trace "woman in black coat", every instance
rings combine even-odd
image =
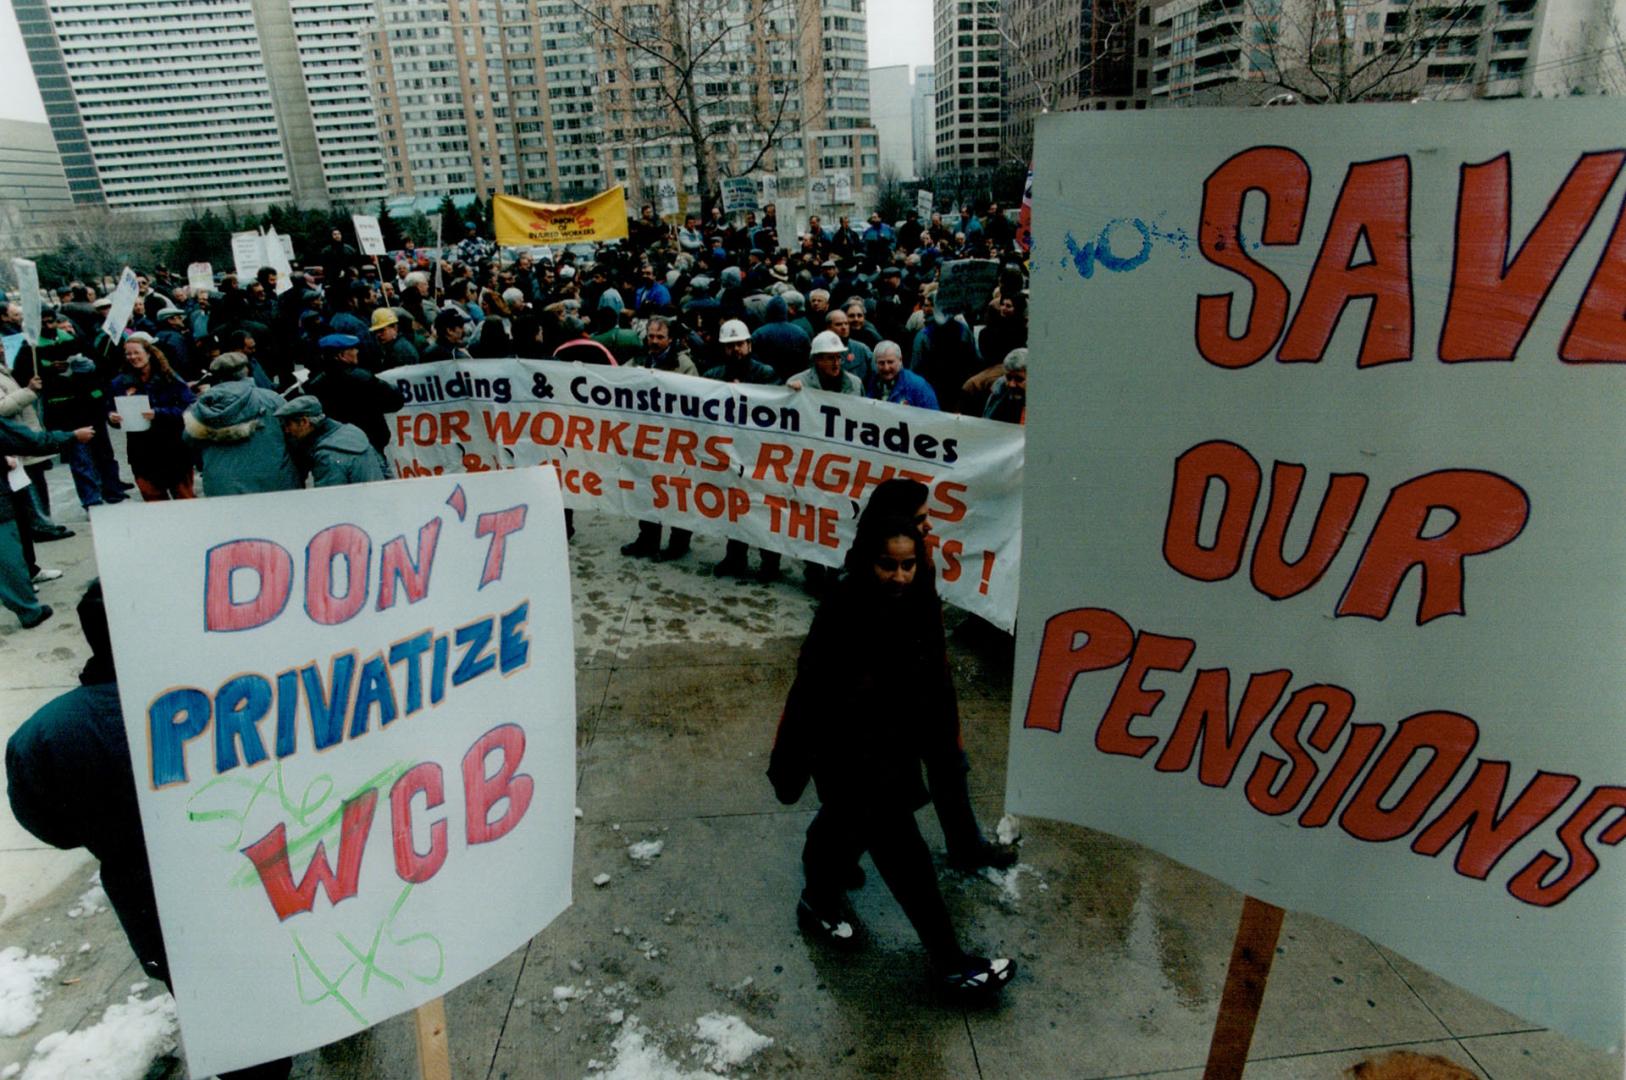
[[[924,572],[925,548],[921,533],[905,518],[871,519],[863,525],[847,557],[844,577],[821,605],[803,647],[770,760],[769,776],[782,803],[795,803],[811,777],[822,806],[808,830],[803,859],[806,884],[797,911],[803,930],[841,948],[856,947],[862,932],[843,895],[865,850],[921,938],[939,986],[957,996],[995,993],[1014,975],[1014,962],[968,955],[960,946],[937,884],[932,858],[913,816],[930,799],[920,773],[923,763],[933,788],[963,782],[963,754],[938,600],[931,574]]]

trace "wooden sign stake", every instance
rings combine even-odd
[[[443,997],[438,997],[415,1009],[414,1020],[419,1068],[419,1080],[451,1080],[448,1037]]]
[[[1213,1033],[1203,1080],[1241,1080],[1284,915],[1283,909],[1246,895]]]

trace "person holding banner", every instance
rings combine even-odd
[[[125,372],[114,378],[109,391],[115,406],[120,398],[145,399],[145,408],[117,408],[108,414],[108,423],[127,430],[127,459],[144,502],[194,498],[192,462],[182,442],[183,412],[195,399],[188,385],[174,374],[165,355],[149,334],[138,332],[129,336],[124,346]]]
[[[92,582],[75,610],[91,656],[79,675],[80,686],[51,700],[34,713],[8,740],[5,757],[9,803],[16,821],[39,840],[63,850],[84,847],[100,862],[101,884],[144,973],[173,989],[159,920],[122,713],[100,580]],[[219,1080],[282,1080],[291,1074],[292,1059],[285,1058],[219,1074]]]
[[[938,988],[957,997],[978,998],[996,994],[1015,975],[1014,961],[970,955],[963,950],[938,887],[932,857],[913,816],[929,799],[920,775],[923,764],[936,791],[964,774],[957,714],[934,575],[924,570],[926,550],[921,532],[904,517],[872,518],[861,526],[846,559],[844,576],[819,608],[802,650],[771,752],[768,775],[781,804],[797,803],[811,778],[821,801],[802,852],[805,886],[797,906],[798,923],[807,934],[841,950],[861,946],[864,934],[843,893],[854,882],[856,861],[866,851],[921,939]]]

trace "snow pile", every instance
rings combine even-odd
[[[21,1070],[21,1065],[17,1063],[13,1063],[0,1070],[0,1080],[13,1080],[17,1077]]]
[[[610,874],[606,873],[600,873],[592,879],[593,886],[602,887],[608,884],[612,879]]]
[[[175,1049],[176,1015],[174,1000],[166,993],[144,1001],[133,994],[125,1003],[109,1006],[99,1024],[72,1033],[55,1032],[37,1043],[20,1080],[81,1080],[93,1076],[100,1080],[142,1080],[154,1059]]]
[[[1021,828],[1019,819],[1007,814],[1002,817],[997,826],[997,836],[1000,843],[1007,845],[1014,843],[1021,838]]]
[[[647,865],[661,854],[665,843],[660,840],[646,840],[630,844],[627,850],[629,857],[635,862]]]
[[[90,917],[108,909],[109,900],[98,879],[93,879],[91,886],[81,896],[75,906],[69,909],[66,914],[70,918]]]
[[[741,1064],[753,1055],[772,1045],[773,1039],[755,1032],[739,1017],[712,1012],[699,1018],[696,1024],[697,1036],[703,1045],[697,1045],[695,1052],[703,1055],[707,1064],[714,1068],[727,1068]]]
[[[38,1022],[41,1012],[41,1000],[45,992],[42,984],[59,970],[61,962],[53,957],[27,954],[22,948],[12,946],[0,951],[0,1036],[15,1037],[25,1032]]]
[[[615,1010],[611,1022],[623,1024],[612,1044],[614,1060],[608,1064],[594,1060],[589,1062],[591,1080],[724,1080],[730,1067],[739,1065],[774,1042],[771,1038],[756,1033],[738,1017],[715,1013],[700,1017],[695,1026],[697,1041],[690,1052],[702,1059],[709,1068],[690,1070],[670,1058],[636,1017],[620,1018]]]

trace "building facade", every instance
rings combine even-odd
[[[928,171],[934,166],[936,149],[935,65],[920,65],[915,68],[915,78],[911,103],[911,129],[913,145],[913,154],[917,175]]]
[[[1133,66],[1138,0],[1002,0],[1003,100],[1002,134],[1005,156],[1020,160],[1030,158],[1035,120],[1042,112],[1087,109],[1121,109],[1130,107],[1133,95]]]
[[[940,169],[978,169],[995,167],[1001,161],[1002,84],[1001,63],[1003,49],[1000,28],[1000,0],[934,0],[933,11],[935,94],[935,165]]]
[[[0,250],[18,254],[30,252],[49,246],[56,226],[64,216],[73,212],[75,204],[51,130],[45,123],[0,119]]]
[[[908,65],[897,65],[869,69],[870,116],[877,135],[881,170],[899,179],[907,180],[916,178],[914,127],[914,94]]]

